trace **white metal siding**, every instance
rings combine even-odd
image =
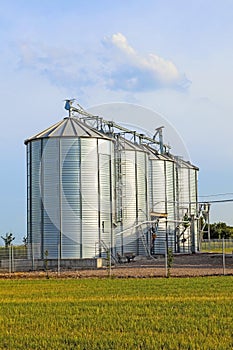
[[[43,213],[43,228],[42,232],[43,236],[42,238],[43,242],[43,255],[46,250],[48,251],[48,258],[58,258],[58,245],[60,241],[60,185],[59,162],[59,139],[46,139],[42,140],[43,144],[43,153],[41,163],[42,175],[41,173],[42,185],[42,191]]]
[[[197,216],[198,207],[197,198],[197,171],[195,168],[191,168],[193,169],[190,169],[190,203],[191,201],[190,207],[190,211],[193,216],[194,214],[194,218],[198,217]],[[192,239],[195,241],[193,242],[192,243],[192,249],[196,252],[198,249],[198,223],[196,219],[194,222],[194,233]]]
[[[61,238],[61,258],[80,258],[81,244],[81,225],[80,212],[81,208],[80,197],[80,139],[68,139],[62,138],[60,141],[60,168],[61,176],[60,174],[61,188]]]
[[[174,250],[175,248],[175,224],[174,222],[176,218],[175,210],[176,200],[176,195],[175,166],[173,161],[168,160],[164,158],[162,159],[158,154],[158,157],[152,158],[150,160],[150,179],[149,183],[150,187],[150,204],[152,212],[163,213],[167,213],[167,217],[168,221],[167,223],[160,220],[158,228],[157,235],[154,246],[154,254],[164,254],[165,250],[165,244],[166,238],[168,241],[168,247]]]
[[[115,208],[113,195],[114,189],[112,170],[114,149],[110,140],[101,140],[94,138],[64,137],[60,138],[50,138],[30,142],[27,146],[28,188],[28,230],[29,242],[33,244],[33,258],[42,258],[47,249],[49,258],[93,258],[96,254],[95,244],[102,238],[108,244],[113,244],[112,235],[112,208]]]
[[[165,168],[164,161],[162,160],[156,159],[151,161],[152,171],[152,175],[153,193],[151,193],[153,200],[152,207],[152,211],[160,213],[166,213],[166,189]],[[166,223],[160,223],[158,229],[154,247],[154,254],[160,254],[164,253],[165,247],[164,243],[166,239]]]
[[[180,165],[178,165],[178,184],[179,206],[179,220],[183,220],[184,216],[186,213],[191,214],[189,213],[190,203],[190,190],[189,167],[183,163]],[[186,253],[191,251],[191,238],[190,227],[188,227],[180,238],[180,252]]]
[[[160,160],[152,160],[151,163],[152,169],[152,173],[153,193],[152,192],[151,195],[153,199],[152,207],[152,211],[161,213],[165,213],[166,212],[166,208],[165,203],[166,203],[165,192],[166,183],[165,182],[165,174],[164,161]]]
[[[86,138],[81,140],[81,185],[82,207],[82,257],[89,258],[95,256],[95,243],[99,241],[99,205],[98,173],[97,139]]]
[[[41,227],[42,223],[41,206],[41,183],[40,178],[41,156],[41,140],[37,141],[33,141],[31,144],[31,163],[29,166],[30,177],[29,181],[31,185],[30,192],[31,196],[30,201],[31,199],[30,212],[31,210],[30,217],[30,224],[31,228],[30,233],[31,237],[30,238],[32,245],[32,254],[33,258],[41,258]]]
[[[27,144],[26,153],[27,151],[27,238],[30,248],[32,241],[32,236],[31,238],[32,233],[31,228],[31,144]],[[28,250],[28,258],[31,258],[31,252],[32,251]]]
[[[121,253],[130,252],[137,254],[145,254],[145,249],[141,240],[141,232],[138,228],[134,228],[135,225],[141,222],[148,220],[148,157],[146,153],[139,151],[136,148],[131,150],[123,150],[121,154],[121,183],[122,185],[121,198],[123,217],[121,226],[117,228],[116,243],[116,250]],[[122,229],[124,234],[118,234]],[[147,232],[145,229],[145,233],[147,236]]]
[[[176,224],[174,223],[175,217],[175,202],[176,198],[175,197],[174,176],[174,163],[170,161],[165,161],[166,186],[166,211],[168,215],[167,217],[168,221],[166,229],[167,231],[168,244],[168,248],[172,248],[174,252],[175,246],[175,230]]]
[[[99,154],[99,182],[100,190],[99,188],[100,196],[100,216],[101,236],[101,240],[108,246],[112,244],[111,239],[112,224],[111,219],[111,200],[110,202],[111,194],[111,183],[110,172],[110,155],[103,154]]]
[[[136,224],[136,208],[137,204],[136,181],[136,166],[135,151],[125,151],[125,158],[126,159],[122,158],[122,180],[123,184],[122,199],[123,221],[123,230],[128,229]],[[123,248],[124,252],[132,252],[136,253],[137,247],[137,237],[135,229],[131,229],[124,234],[123,239]]]
[[[138,203],[137,202],[138,211],[138,223],[148,221],[148,213],[149,209],[148,208],[148,157],[146,153],[142,152],[136,152],[137,166],[137,197]],[[147,249],[149,244],[150,247],[149,239],[150,241],[150,232],[148,232],[148,228],[144,226],[144,227],[138,230],[138,248],[137,253],[140,255],[147,255],[148,253]],[[144,237],[142,240],[142,229]]]

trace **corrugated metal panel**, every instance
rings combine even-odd
[[[37,247],[41,244],[40,250],[43,254],[47,249],[49,258],[78,258],[82,257],[90,258],[95,256],[95,243],[102,237],[108,243],[112,238],[112,195],[114,188],[112,181],[112,153],[114,149],[108,139],[101,141],[99,145],[100,156],[98,156],[97,138],[54,138],[42,139],[43,145],[43,154],[41,159],[41,140],[30,142],[28,146],[28,232],[33,234],[32,241]],[[100,238],[102,221],[104,222],[103,234]],[[32,156],[29,150],[32,146]],[[41,258],[37,253],[36,258]],[[42,190],[40,194],[40,185]]]
[[[162,160],[158,159],[154,159],[149,162],[151,162],[152,180],[152,184],[153,192],[150,193],[153,199],[152,206],[152,211],[160,213],[166,213],[166,188],[165,167],[164,160]],[[166,224],[160,224],[158,228],[157,235],[155,242],[154,249],[153,253],[160,254],[164,253],[164,242],[166,239]]]
[[[152,160],[151,162],[152,172],[153,176],[152,174],[153,193],[151,193],[151,195],[153,199],[152,207],[152,211],[163,213],[167,212],[166,211],[166,207],[165,202],[166,204],[165,191],[166,186],[165,179],[165,174],[164,161],[157,159],[159,160]]]
[[[155,240],[154,247],[154,254],[164,254],[165,250],[166,233],[166,229],[167,229],[166,223],[160,222],[158,228],[157,232],[157,236]]]
[[[32,247],[31,246],[32,240],[31,233],[32,235],[31,226],[31,144],[28,144],[26,149],[27,155],[27,240],[29,244],[29,247]],[[31,253],[30,248],[28,250],[28,258],[31,258]]]
[[[108,156],[112,155],[112,142],[104,139],[98,139],[98,153],[101,154],[110,155]]]
[[[136,152],[137,170],[137,196],[138,204],[137,202],[138,212],[138,223],[143,222],[148,220],[148,192],[147,194],[148,188],[148,155],[144,152]],[[137,253],[140,255],[147,255],[148,253],[146,247],[150,246],[149,239],[150,241],[150,234],[147,227],[143,227],[138,230],[138,249]],[[142,240],[142,230],[144,237]]]
[[[168,248],[172,248],[174,252],[175,248],[175,229],[176,225],[173,221],[175,220],[175,205],[176,197],[175,199],[174,176],[175,176],[174,169],[174,163],[170,161],[165,161],[166,186],[166,211],[168,215],[167,217],[168,221],[166,229],[167,231],[168,244]]]
[[[153,204],[155,201],[154,197],[153,176],[153,163],[149,158],[148,163],[148,198],[149,208],[149,212],[152,212],[153,210]]]
[[[166,181],[166,197],[167,205],[166,203],[167,209],[168,219],[174,220],[175,212],[175,197],[174,178],[174,166],[173,162],[165,161],[165,165]]]
[[[112,238],[112,215],[111,210],[112,212],[111,203],[111,194],[110,159],[110,155],[104,154],[99,154],[99,183],[100,189],[99,187],[100,197],[100,218],[101,234],[101,238],[107,246],[112,245],[111,236]],[[103,251],[101,255],[105,255]]]
[[[98,179],[98,167],[97,144],[97,139],[81,139],[81,185],[82,207],[82,257],[95,257],[95,243],[99,241],[99,202]]]
[[[193,167],[194,168],[190,169],[190,203],[191,201],[190,207],[190,211],[193,216],[194,214],[194,218],[197,217],[198,208],[197,197],[197,180],[198,170]],[[192,239],[195,242],[192,242],[192,249],[196,252],[198,249],[198,223],[196,219],[194,222],[194,231]]]
[[[35,141],[31,143],[31,166],[29,166],[30,172],[30,177],[29,181],[31,184],[30,195],[31,193],[30,204],[30,210],[31,208],[30,217],[30,223],[31,229],[29,233],[31,236],[31,243],[36,244],[38,249],[34,250],[33,258],[41,258],[41,227],[42,223],[41,208],[41,197],[40,184],[41,186],[40,179],[40,172],[41,162],[40,164],[41,156],[41,141]]]
[[[60,242],[60,187],[59,164],[59,139],[44,139],[43,142],[43,153],[41,162],[42,166],[42,190],[43,212],[43,254],[47,249],[48,253],[48,258],[58,258],[58,245]]]
[[[196,170],[194,169],[190,169],[190,175],[189,173],[190,179],[190,210],[191,214],[195,214],[196,216],[197,206],[197,197],[196,180]]]
[[[145,249],[141,240],[141,233],[138,228],[134,228],[135,225],[148,219],[148,193],[147,195],[148,187],[148,155],[140,149],[137,145],[132,144],[128,141],[122,141],[121,162],[121,190],[120,195],[122,196],[121,201],[121,205],[123,216],[121,226],[116,229],[116,250],[121,253],[129,252],[133,252],[136,254],[145,254]],[[118,233],[123,230],[124,231],[122,235]]]
[[[182,220],[187,212],[189,216],[190,200],[190,190],[189,171],[189,167],[185,165],[186,164],[182,161],[180,165],[178,162],[178,185],[179,207],[179,220],[183,221]],[[184,233],[180,238],[180,242],[179,244],[180,248],[180,252],[186,253],[191,251],[191,237],[190,228],[187,228]]]
[[[105,140],[98,139],[99,166],[99,182],[100,204],[100,239],[104,242],[106,246],[113,246],[113,237],[112,233],[113,225],[112,219],[113,201],[113,186],[112,167],[113,149],[114,151],[112,142]],[[101,246],[101,256],[106,256],[106,252]]]
[[[168,241],[168,247],[171,247],[174,251],[175,247],[175,228],[176,226],[174,222],[176,218],[176,194],[175,165],[172,160],[165,156],[159,155],[152,152],[151,151],[149,163],[150,168],[149,172],[150,176],[149,184],[150,202],[150,207],[151,211],[159,213],[167,213],[168,222],[164,223],[160,222],[159,225],[154,247],[154,254],[164,254],[165,250],[165,244],[166,238]]]
[[[114,253],[115,251],[115,229],[117,226],[117,214],[116,191],[116,171],[115,164],[116,166],[115,159],[115,145],[112,141],[111,143],[111,153],[110,164],[111,170],[110,174],[111,178],[111,196],[110,201],[111,199],[112,213],[112,238],[111,236],[112,242],[112,249]]]
[[[68,139],[62,138],[60,141],[60,168],[61,174],[60,178],[61,184],[61,221],[62,225],[61,230],[61,258],[80,258],[81,234],[81,224],[80,213],[81,209],[80,186],[80,139],[76,138]]]
[[[139,222],[144,221],[146,221],[148,217],[148,213],[147,194],[147,177],[148,171],[147,167],[146,154],[142,152],[137,152],[136,155],[136,163],[137,169],[136,167],[137,175],[137,189],[138,209],[138,218]]]
[[[123,188],[122,204],[123,214],[123,230],[127,229],[135,225],[137,221],[136,220],[137,199],[136,184],[137,179],[136,178],[136,166],[135,151],[124,151],[124,154],[122,158],[122,162],[123,174],[122,172]],[[136,253],[137,249],[137,235],[134,229],[124,234],[123,241],[123,248],[124,252],[132,252]]]

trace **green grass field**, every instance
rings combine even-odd
[[[207,252],[212,253],[217,253],[222,254],[222,248],[214,247],[209,248],[211,249],[207,248],[202,249],[202,253],[206,252],[209,253]],[[225,250],[225,254],[232,254],[233,249],[231,248],[226,248]]]
[[[201,245],[201,251],[204,252],[222,253],[222,240],[216,241],[211,240],[210,242],[206,241],[203,241]],[[233,251],[233,241],[231,240],[225,240],[225,246],[224,248],[225,254],[231,254]]]
[[[77,349],[96,350],[105,349],[177,349],[224,350],[233,348],[233,330],[232,326],[233,308],[233,277],[229,276],[215,277],[175,279],[87,279],[11,280],[0,280],[0,349],[39,349]]]

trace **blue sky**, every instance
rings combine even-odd
[[[192,162],[200,167],[199,186],[200,195],[232,192],[233,160],[232,117],[233,105],[232,92],[233,70],[233,47],[232,43],[233,31],[233,2],[229,0],[200,0],[108,1],[11,0],[7,1],[0,0],[0,34],[1,136],[0,140],[1,146],[1,209],[0,234],[11,231],[21,238],[26,232],[26,176],[24,139],[42,130],[64,117],[66,113],[62,106],[64,98],[75,97],[84,108],[109,103],[123,102],[139,105],[159,113],[165,118],[182,137],[190,156]],[[233,204],[212,205],[211,221],[225,221],[233,226]],[[158,126],[153,118],[145,116],[140,126],[148,130]],[[139,122],[130,116],[122,122],[134,124]],[[169,141],[165,128],[164,137]]]

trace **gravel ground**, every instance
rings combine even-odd
[[[230,254],[225,256],[225,272],[223,268],[223,258],[221,254],[201,253],[185,255],[175,255],[170,273],[172,277],[190,277],[205,276],[224,275],[233,275],[233,256]],[[121,278],[130,278],[165,277],[165,259],[161,256],[153,258],[144,258],[136,257],[134,262],[119,264],[112,267],[111,272],[112,277]],[[61,271],[59,275],[54,271],[48,271],[48,277],[73,278],[88,278],[92,277],[101,278],[109,276],[109,270],[105,267],[100,269],[94,269]],[[43,271],[38,272],[13,273],[10,275],[7,273],[1,273],[0,278],[47,278],[47,273]]]

